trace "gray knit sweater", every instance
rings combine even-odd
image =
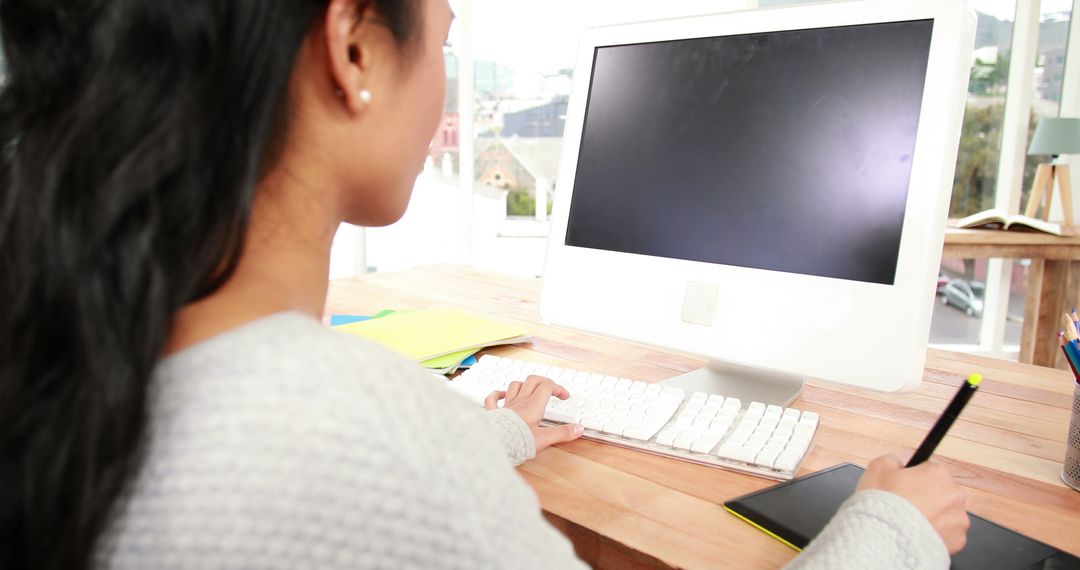
[[[534,456],[534,441],[526,424],[513,411],[484,412],[442,387],[431,374],[380,347],[330,331],[315,320],[297,313],[281,313],[249,323],[163,360],[153,379],[144,464],[115,509],[114,519],[96,549],[97,568],[484,568],[545,569],[582,567],[569,542],[544,520],[536,497],[512,467]],[[942,543],[924,517],[905,500],[884,492],[861,493],[849,501],[819,539],[791,565],[795,568],[947,568],[949,560]]]

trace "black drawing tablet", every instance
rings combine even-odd
[[[801,550],[820,532],[845,500],[852,495],[864,470],[854,464],[846,463],[725,502],[724,507],[734,514],[792,547]],[[1080,559],[970,513],[971,523],[967,545],[964,550],[952,558],[952,569],[959,569],[1080,570]]]

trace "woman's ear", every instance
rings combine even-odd
[[[363,25],[366,19],[371,19],[372,5],[368,2],[359,7],[357,0],[331,0],[327,8],[324,25],[328,67],[332,86],[351,114],[359,114],[372,101],[372,93],[367,86],[371,69],[374,35],[372,27]]]

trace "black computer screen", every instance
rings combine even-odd
[[[565,243],[572,246],[747,267],[890,285],[894,282],[933,25],[932,19],[600,47],[596,48]]]

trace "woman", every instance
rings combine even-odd
[[[539,428],[547,398],[567,392],[547,379],[533,377],[489,398],[486,414],[444,392],[420,368],[375,346],[329,332],[321,324],[332,236],[341,221],[370,226],[390,224],[402,215],[440,115],[445,87],[442,47],[452,16],[446,0],[189,0],[183,3],[90,0],[0,0],[0,23],[10,73],[0,98],[0,258],[3,262],[0,361],[0,568],[380,567],[557,568],[581,566],[568,542],[543,520],[534,494],[511,468],[547,445],[578,437],[581,427]],[[963,494],[941,468],[930,465],[904,471],[894,457],[872,462],[859,492],[793,567],[859,567],[894,560],[897,567],[943,567],[964,542]]]

